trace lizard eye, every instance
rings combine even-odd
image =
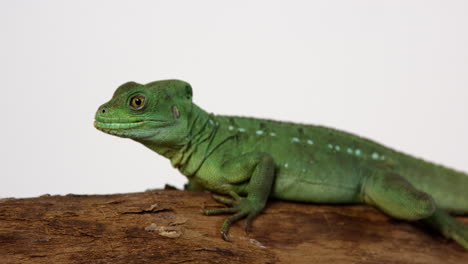
[[[145,103],[145,97],[141,96],[142,95],[139,95],[132,97],[130,101],[130,105],[133,109],[138,110],[142,109],[144,107]]]

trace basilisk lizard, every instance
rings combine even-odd
[[[187,177],[191,189],[203,189],[232,197],[215,195],[214,199],[230,207],[204,210],[206,215],[231,214],[224,222],[221,228],[222,237],[226,240],[230,225],[242,218],[246,218],[245,229],[249,228],[253,219],[261,212],[270,197],[290,201],[321,203],[366,203],[379,209],[391,217],[411,221],[422,221],[468,249],[468,227],[455,220],[450,214],[468,214],[468,175],[396,151],[372,141],[349,133],[325,127],[242,117],[226,116],[210,114],[192,102],[192,88],[188,83],[178,80],[162,80],[143,85],[133,82],[124,83],[115,92],[111,100],[100,107],[95,116],[95,127],[105,133],[134,140],[169,159],[174,167]]]

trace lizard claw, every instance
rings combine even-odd
[[[246,219],[244,223],[244,229],[246,233],[249,233],[251,231],[252,223],[253,220],[255,216],[250,216],[253,214],[249,214]]]
[[[226,232],[225,234],[222,230],[221,232],[221,236],[224,241],[228,242],[232,242],[229,238]]]

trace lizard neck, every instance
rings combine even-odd
[[[186,165],[194,151],[196,150],[197,146],[204,142],[213,138],[216,133],[215,116],[208,113],[196,105],[192,104],[187,114],[186,126],[180,139],[176,142],[161,143],[161,142],[144,141],[140,142],[152,150],[165,157],[171,160],[172,166],[181,170],[185,164]]]
[[[200,108],[194,104],[190,115],[187,129],[187,133],[186,142],[182,148],[178,151],[170,158],[172,166],[179,169],[182,173],[188,177],[190,177],[195,173],[197,169],[191,172],[187,171],[187,166],[192,156],[197,150],[199,146],[205,143],[213,140],[216,134],[217,130],[217,123],[214,115],[208,113]],[[202,165],[200,164],[196,165],[197,168]]]

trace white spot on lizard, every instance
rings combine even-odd
[[[309,138],[307,141],[307,144],[311,145],[315,143],[311,140]]]
[[[293,137],[292,140],[294,142],[298,142],[301,140],[299,138],[295,137]]]
[[[372,159],[377,160],[379,158],[379,154],[376,152],[375,151],[372,155]]]
[[[256,133],[258,135],[263,135],[264,133],[265,132],[261,130],[257,130]]]

